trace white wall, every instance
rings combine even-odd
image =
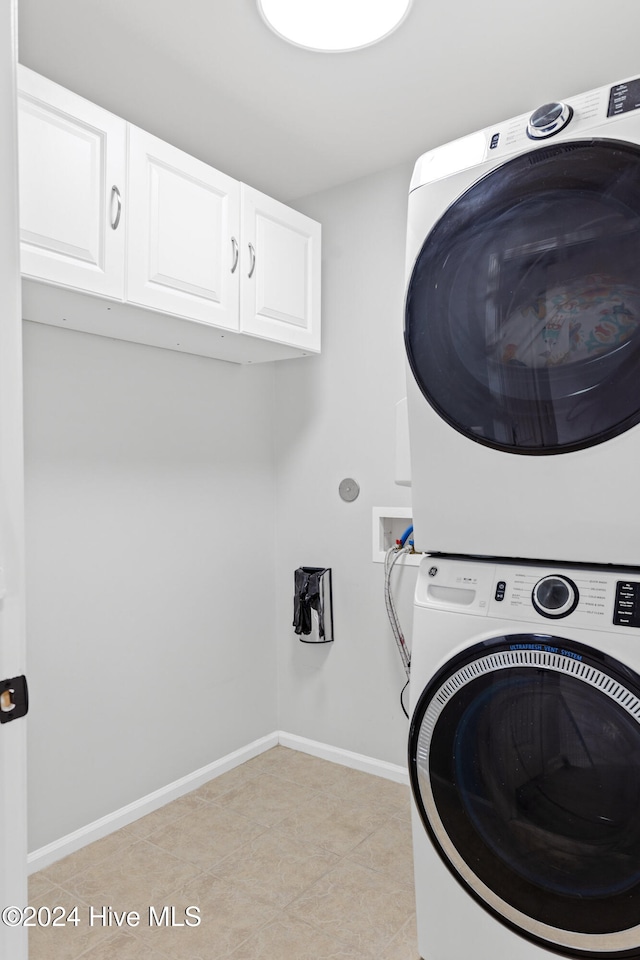
[[[297,201],[296,207],[323,223],[323,354],[303,364],[280,363],[276,378],[279,688],[279,724],[283,730],[393,763],[405,763],[407,723],[399,705],[399,693],[406,679],[386,616],[383,591],[383,566],[371,560],[372,506],[410,505],[410,491],[394,484],[395,405],[405,394],[402,324],[407,196],[411,166],[404,166]],[[300,644],[291,628],[293,572],[298,565],[332,566],[336,639],[330,646]],[[396,580],[399,610],[405,633],[409,636],[415,568],[405,568]],[[350,504],[338,496],[339,481],[352,476],[361,486],[360,498]]]
[[[245,367],[28,323],[24,327],[28,673],[31,691],[29,729],[30,850],[34,850],[277,729],[273,583],[274,477],[272,438],[274,365]]]
[[[405,395],[402,335],[403,270],[409,165],[304,199],[295,205],[323,224],[323,354],[316,358],[244,367],[30,323],[24,325],[28,664],[32,701],[29,724],[30,850],[41,847],[277,729],[397,764],[405,763],[407,724],[398,700],[405,676],[385,613],[382,565],[371,560],[372,506],[410,505],[410,491],[394,484],[395,403]],[[336,642],[317,646],[299,643],[292,628],[294,569],[307,564],[333,567]],[[399,612],[409,639],[415,568],[405,568],[394,577]],[[362,489],[355,503],[343,503],[337,491],[342,478],[355,477]]]

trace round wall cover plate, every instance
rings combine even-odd
[[[344,501],[349,502],[353,501],[358,497],[360,490],[359,484],[353,478],[344,478],[339,485],[339,492],[340,496]]]

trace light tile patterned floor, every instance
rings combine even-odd
[[[408,787],[278,746],[170,804],[30,877],[30,898],[33,906],[77,908],[81,924],[31,929],[29,960],[224,960],[417,960]],[[157,926],[149,923],[149,907],[161,918],[163,906],[175,907],[175,921],[184,922],[186,907],[199,907],[200,926]],[[140,915],[139,926],[116,926],[114,917],[133,910]],[[99,913],[111,907],[103,925]]]

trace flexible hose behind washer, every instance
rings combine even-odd
[[[410,655],[401,627],[391,589],[391,576],[394,566],[402,556],[410,553],[411,548],[407,546],[393,546],[386,551],[385,558],[385,584],[384,589],[386,609],[394,636],[408,680],[410,675]]]

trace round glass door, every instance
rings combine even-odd
[[[478,181],[453,203],[429,233],[417,259],[406,294],[405,339],[410,368],[425,397],[442,418],[467,437],[497,449],[521,454],[554,454],[583,448],[607,440],[640,421],[640,147],[611,139],[568,142],[535,150],[511,159]]]
[[[563,639],[537,635],[503,636],[474,646],[448,663],[422,693],[411,721],[409,763],[413,794],[424,826],[444,862],[467,891],[501,921],[550,948],[572,956],[640,957],[640,678],[622,664],[599,652]]]

